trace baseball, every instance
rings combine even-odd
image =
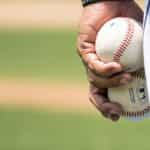
[[[148,114],[150,114],[150,107],[149,102],[147,97],[146,88],[146,83],[143,70],[133,74],[134,79],[133,80],[132,82],[127,85],[118,87],[116,88],[109,88],[108,91],[108,96],[111,102],[116,102],[122,105],[123,109],[122,117],[134,118],[143,117]]]
[[[119,17],[111,20],[105,23],[99,31],[96,38],[96,53],[100,59],[101,60],[107,63],[108,62],[116,62],[122,65],[123,66],[123,70],[129,72],[133,72],[140,69],[141,68],[143,68],[143,52],[142,54],[143,48],[143,41],[142,43],[143,37],[143,30],[141,25],[136,21],[130,18],[124,17]]]

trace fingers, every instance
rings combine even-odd
[[[82,26],[81,24],[81,30],[78,37],[77,46],[78,53],[81,57],[84,63],[88,68],[92,70],[98,74],[101,74],[105,76],[109,76],[113,74],[113,73],[120,72],[122,69],[121,65],[115,62],[107,63],[105,63],[101,61],[100,60],[96,54],[95,47],[95,43],[97,31],[92,25],[88,24],[84,24],[84,29],[82,29],[83,24]]]
[[[122,107],[119,104],[115,103],[110,103],[108,99],[106,97],[107,93],[106,89],[99,89],[92,85],[90,87],[90,91],[89,98],[92,104],[101,112],[103,116],[112,120],[113,121],[118,121],[120,117],[122,111]]]
[[[115,73],[123,71],[122,70],[122,69],[121,65],[115,62],[105,63],[95,58],[96,59],[93,59],[89,57],[89,63],[88,61],[89,68],[95,72],[95,73],[105,76],[109,76]]]
[[[89,82],[99,88],[109,88],[123,85],[127,84],[132,81],[133,78],[132,75],[131,75],[128,73],[122,73],[118,75],[116,75],[110,78],[107,78],[101,77],[92,72],[93,71],[88,70],[88,76]]]
[[[112,85],[112,87],[120,86],[125,85],[132,81],[133,77],[128,73],[122,73],[122,74],[114,76],[108,79],[108,84],[111,85]]]
[[[78,52],[86,66],[91,70],[93,70],[96,74],[100,74],[104,76],[109,76],[115,73],[123,71],[122,70],[122,69],[121,65],[115,62],[105,63],[101,61],[100,60],[96,54],[94,45],[93,43],[81,42],[80,41],[77,43],[81,43],[78,46],[79,51]]]

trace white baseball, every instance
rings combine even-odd
[[[108,91],[108,96],[111,102],[116,102],[122,105],[124,112],[123,110],[122,116],[130,118],[137,118],[147,116],[145,115],[150,114],[150,107],[149,102],[147,97],[146,88],[146,83],[145,79],[144,74],[143,72],[139,72],[134,74],[134,78],[132,82],[127,85],[118,87],[116,88],[109,88]]]
[[[136,21],[130,18],[123,17],[119,17],[111,20],[105,23],[101,29],[99,31],[97,35],[96,42],[96,52],[102,61],[107,62],[112,62],[112,61],[120,63],[123,67],[124,70],[128,72],[132,72],[137,70],[141,68],[143,68],[143,33],[142,26]]]

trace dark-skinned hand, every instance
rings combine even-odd
[[[128,73],[126,73],[122,72],[122,67],[121,65],[116,63],[116,62],[105,63],[101,61],[100,60],[97,56],[95,52],[95,42],[97,33],[104,24],[104,23],[113,18],[118,17],[130,17],[142,22],[143,16],[143,12],[140,7],[136,4],[136,2],[129,0],[122,0],[118,1],[105,1],[93,4],[91,4],[83,8],[83,10],[80,22],[80,26],[77,44],[78,52],[85,66],[90,86],[89,89],[89,98],[90,100],[97,109],[107,118],[112,119],[110,120],[115,121],[119,120],[122,111],[123,111],[122,107],[118,104],[110,102],[107,95],[107,89],[111,87],[114,87],[127,84],[128,83],[132,80],[132,76]]]

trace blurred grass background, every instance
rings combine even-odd
[[[59,150],[74,150],[78,149],[83,150],[97,150],[101,149],[106,150],[121,150],[119,149],[127,150],[134,149],[141,150],[139,149],[149,150],[149,134],[148,130],[150,122],[148,120],[144,122],[136,123],[131,123],[124,121],[122,121],[116,124],[105,120],[94,114],[82,114],[73,112],[67,113],[58,112],[36,111],[24,109],[18,110],[11,109],[5,110],[1,109],[0,114],[1,123],[0,124],[0,147],[1,149],[20,150],[20,149],[27,150],[52,150],[50,149]]]
[[[61,109],[51,109],[53,108],[46,109],[42,108],[38,109],[34,108],[18,106],[5,106],[1,105],[0,114],[0,150],[53,150],[98,150],[121,150],[119,149],[128,150],[132,149],[141,150],[148,150],[150,149],[148,128],[150,123],[150,121],[146,120],[142,122],[135,123],[122,120],[119,123],[115,124],[101,117],[97,111],[92,112],[88,111],[86,112],[72,111],[68,108],[67,110]],[[15,28],[11,28],[10,24],[6,25],[7,20],[5,24],[0,30],[0,76],[1,80],[6,79],[8,80],[27,79],[45,80],[55,82],[60,86],[58,82],[62,81],[66,84],[71,82],[72,86],[76,83],[80,87],[86,80],[83,67],[76,53],[75,45],[76,41],[77,30],[75,27],[67,26],[62,26],[55,28],[44,28],[31,27]],[[66,97],[66,101],[70,100],[70,97]],[[137,1],[141,3],[143,1]],[[77,5],[80,5],[78,1]],[[65,89],[69,91],[71,89]]]
[[[72,80],[70,81],[79,80],[83,80],[84,78],[83,72],[83,68],[78,57],[76,53],[76,38],[77,34],[75,30],[67,29],[41,30],[30,30],[24,29],[26,30],[12,31],[0,31],[0,47],[1,51],[0,60],[0,76],[6,78],[35,78],[39,79],[58,80]]]

